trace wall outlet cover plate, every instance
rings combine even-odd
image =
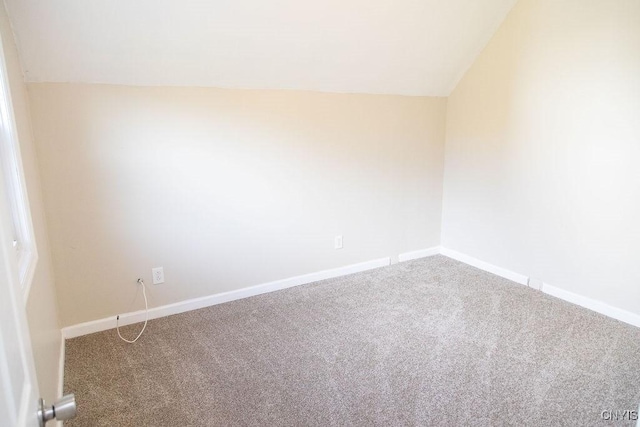
[[[164,276],[163,267],[156,267],[158,268],[153,268],[152,271],[153,284],[159,284],[164,283]]]

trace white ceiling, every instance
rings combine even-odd
[[[498,27],[516,0],[131,0],[5,0],[17,41],[27,81],[108,83],[134,85],[165,85],[317,90],[322,91],[447,96]]]

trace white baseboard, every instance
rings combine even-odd
[[[615,319],[632,325],[640,328],[640,315],[635,314],[609,305],[605,303],[568,291],[562,289],[545,283],[542,288],[542,291],[547,294],[591,310]]]
[[[236,290],[188,300],[149,309],[149,319],[154,319],[245,298],[314,282],[369,270],[390,265],[390,258],[381,258],[375,260],[308,274],[262,284]],[[442,247],[435,247],[401,254],[397,257],[401,262],[440,254],[523,285],[527,286],[529,278],[524,275],[505,269],[456,251]],[[548,294],[635,326],[640,327],[640,315],[635,314],[577,294],[544,283],[542,291]],[[115,328],[115,316],[110,317],[62,328],[63,339],[67,339]],[[141,322],[145,320],[145,313],[143,309],[135,312],[120,314],[120,325],[126,325]],[[61,351],[60,373],[61,388],[64,374],[64,340]]]
[[[542,283],[542,292],[607,316],[640,328],[640,315],[635,314],[609,305],[603,302],[579,295],[545,283]],[[488,272],[502,277],[520,284],[527,286],[529,279],[527,276],[493,265],[456,251],[441,247],[439,252],[443,255]]]
[[[390,265],[390,258],[386,257],[347,266],[317,272],[262,284],[236,290],[183,301],[158,307],[153,307],[148,310],[149,319],[159,318],[249,297],[323,280],[365,271]],[[116,316],[109,317],[62,328],[63,337],[67,339],[115,328],[116,324]],[[120,314],[119,324],[122,326],[145,321],[145,310],[140,310],[135,312]]]
[[[441,253],[441,248],[438,246],[434,247],[410,252],[399,254],[398,259],[399,262],[403,262],[423,258],[433,256]]]
[[[472,257],[468,255],[447,248],[441,247],[441,254],[448,257],[488,272],[526,286],[528,282],[528,277],[524,275],[499,267]]]

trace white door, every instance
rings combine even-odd
[[[39,395],[26,317],[26,312],[20,289],[16,251],[13,247],[12,225],[4,178],[4,173],[0,173],[0,425],[10,427],[35,427],[39,426],[37,414]]]

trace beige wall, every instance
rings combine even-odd
[[[136,300],[136,278],[142,276],[150,284],[151,267],[164,266],[166,284],[148,287],[151,307],[299,275],[438,245],[440,234],[446,100],[442,98],[333,94],[287,91],[260,91],[201,88],[163,88],[69,84],[28,84],[53,250],[62,322],[65,326],[143,308],[139,293]],[[335,235],[344,235],[344,250],[333,249]]]
[[[520,0],[496,34],[448,100],[447,134],[442,242],[444,246],[578,294],[636,313],[640,313],[640,100],[640,5],[637,0]]]
[[[30,119],[28,96],[13,36],[5,8],[3,2],[0,6],[0,35],[2,40],[21,153],[22,160],[39,258],[27,303],[27,313],[36,368],[41,396],[50,402],[58,395],[58,378],[61,334],[59,328],[55,289],[47,234],[43,209],[40,181]]]

